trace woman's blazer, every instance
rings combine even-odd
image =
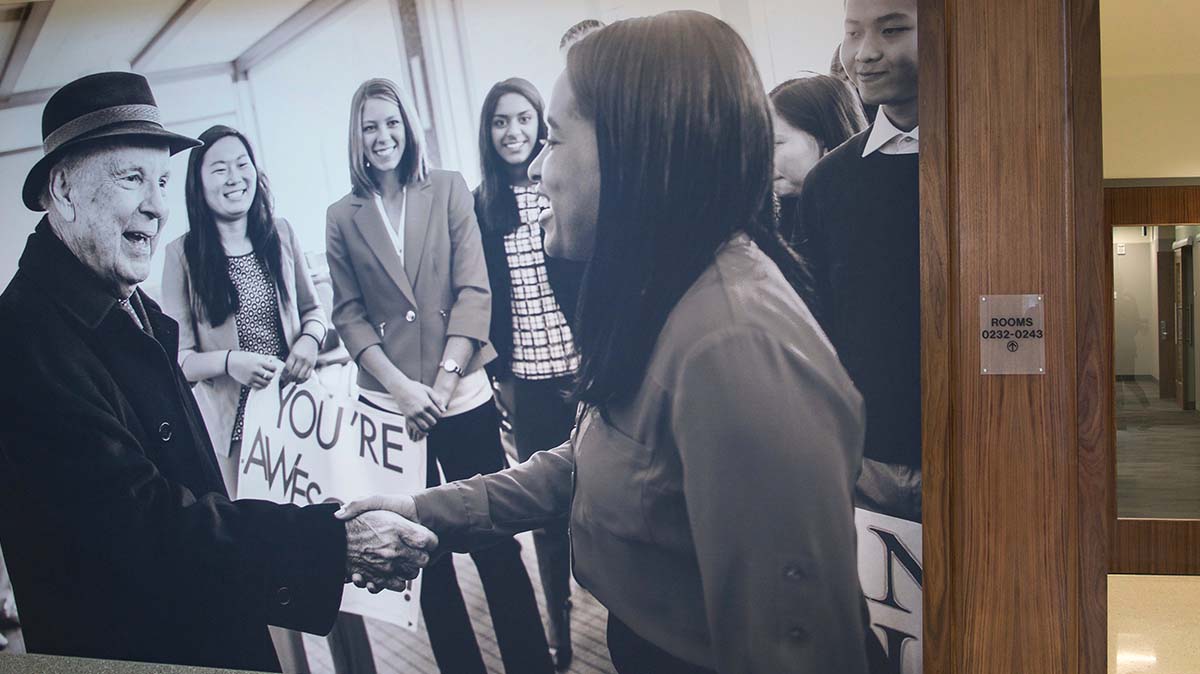
[[[488,343],[491,308],[490,286],[471,195],[462,176],[456,172],[433,169],[426,180],[408,185],[404,238],[404,258],[402,262],[374,200],[350,194],[331,205],[327,212],[327,256],[334,292],[333,323],[355,361],[369,347],[379,343],[390,361],[408,377],[433,385],[448,335],[468,337],[481,345],[470,362],[463,366],[466,373],[475,371],[496,357],[495,349]],[[387,389],[369,373],[359,367],[358,383],[367,389],[382,392]]]
[[[240,348],[235,316],[231,314],[222,324],[214,326],[197,318],[199,298],[194,295],[183,244],[185,237],[181,236],[167,245],[162,287],[162,304],[164,311],[179,323],[179,361],[180,365],[195,352],[236,350]],[[325,327],[326,320],[298,239],[286,220],[278,217],[275,222],[281,245],[282,282],[287,291],[288,299],[285,303],[276,291],[279,313],[286,343],[290,348],[307,321],[318,321]],[[230,455],[230,441],[236,417],[241,385],[229,375],[195,382],[193,391],[201,410],[215,450],[224,457]]]

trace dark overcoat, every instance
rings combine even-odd
[[[301,507],[227,498],[202,418],[176,360],[178,325],[138,290],[153,336],[140,329],[101,286],[98,278],[65,247],[44,218],[27,242],[16,275],[0,297],[0,347],[6,375],[0,383],[0,541],[9,567],[29,652],[259,670],[280,670],[266,626],[271,624],[322,634],[330,631],[340,603],[345,571],[345,530],[328,505]]]

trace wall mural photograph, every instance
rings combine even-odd
[[[803,673],[922,674],[922,511],[920,239],[917,0],[513,0],[267,0],[249,5],[228,0],[40,0],[0,4],[0,209],[0,341],[9,369],[0,399],[0,659],[47,655],[294,673]]]

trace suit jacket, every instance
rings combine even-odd
[[[365,349],[378,343],[392,363],[409,377],[432,386],[448,335],[470,337],[481,345],[470,363],[463,365],[466,373],[474,372],[497,356],[488,340],[491,311],[491,292],[471,195],[460,173],[433,169],[426,180],[408,186],[404,239],[404,259],[402,263],[373,199],[349,194],[329,207],[327,213],[327,255],[334,292],[333,323],[356,361]],[[381,393],[386,390],[365,368],[359,368],[359,385]]]
[[[240,346],[235,316],[231,315],[221,324],[216,326],[198,318],[199,313],[194,309],[199,303],[191,281],[191,273],[184,251],[184,236],[167,245],[162,287],[162,308],[179,323],[179,364],[196,352],[238,350]],[[299,335],[305,322],[316,321],[325,326],[324,314],[298,239],[286,220],[278,218],[275,222],[281,245],[282,284],[287,291],[287,301],[276,291],[277,304],[286,343],[290,347]],[[193,391],[201,410],[213,447],[225,457],[230,453],[230,440],[236,417],[241,385],[229,375],[223,375],[195,383]]]
[[[317,633],[329,632],[340,604],[345,570],[345,527],[332,517],[332,505],[304,507],[228,499],[198,409],[176,361],[178,327],[148,297],[140,295],[153,336],[142,331],[99,286],[99,280],[57,239],[44,218],[28,241],[16,275],[0,298],[0,346],[8,361],[0,395],[0,531],[29,652],[218,667],[279,671],[267,623]]]
[[[510,270],[504,244],[504,236],[516,227],[519,218],[514,198],[511,209],[505,209],[510,221],[502,223],[489,223],[478,187],[474,192],[476,217],[480,225],[482,242],[492,294],[492,314],[490,336],[491,342],[497,352],[497,358],[487,365],[490,376],[502,378],[511,373],[511,357],[513,345],[512,309],[511,298],[512,286]],[[568,323],[574,326],[581,283],[586,264],[552,257],[548,253],[545,257],[545,265],[549,283],[558,305]]]

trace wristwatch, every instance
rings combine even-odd
[[[460,365],[453,359],[447,359],[439,364],[440,369],[453,374],[460,376],[464,375],[464,371]]]

